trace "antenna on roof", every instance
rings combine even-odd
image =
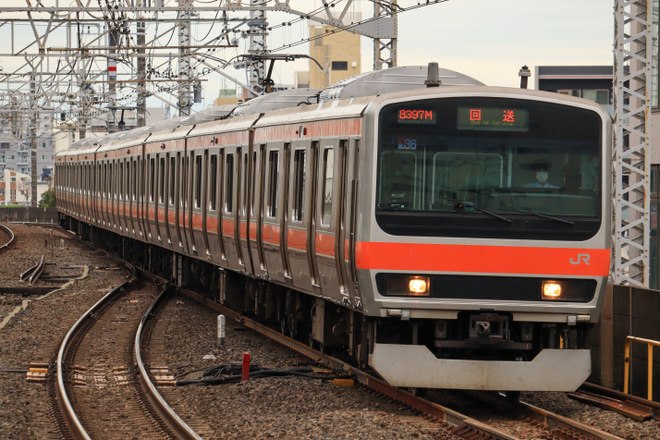
[[[426,87],[439,87],[441,83],[439,77],[438,62],[428,62],[427,78],[425,82]]]

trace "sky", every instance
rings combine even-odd
[[[517,87],[519,83],[518,71],[524,65],[529,66],[534,75],[534,67],[541,65],[610,65],[614,62],[612,50],[614,31],[613,0],[448,0],[444,2],[401,13],[398,18],[398,65],[425,65],[429,62],[437,62],[440,67],[457,71],[470,76],[488,85]],[[289,26],[277,26],[296,17],[288,14],[269,13],[267,19],[273,28],[268,41],[269,50],[308,36],[309,21],[302,21]],[[215,74],[203,82],[204,103],[194,106],[198,109],[210,106],[221,88],[233,88],[232,83]],[[274,78],[277,83],[293,85],[295,70],[309,70],[307,60],[287,63],[276,62]],[[372,70],[373,44],[370,38],[362,37],[362,71]],[[301,11],[311,11],[320,6],[322,0],[290,0],[291,7]],[[373,15],[373,3],[368,0],[354,0],[354,10],[362,11],[363,19]],[[302,44],[278,53],[308,53],[308,45]],[[246,48],[243,43],[239,49],[230,49],[220,57],[229,59],[243,52]],[[246,82],[245,73],[227,67],[227,72]],[[25,5],[24,0],[1,0],[4,6]],[[24,63],[23,59],[5,60],[1,61],[9,69],[9,63]],[[415,0],[398,0],[401,7],[415,4]],[[196,0],[200,5],[217,4],[217,0]],[[26,38],[31,38],[31,31],[25,26],[20,34]],[[177,0],[165,0],[168,5],[176,5]],[[206,35],[208,31],[201,29],[200,36]],[[74,0],[57,0],[63,3]],[[533,87],[535,77],[529,83]],[[45,0],[50,4],[55,0]]]
[[[519,87],[518,71],[524,65],[529,66],[533,74],[535,65],[613,65],[614,0],[447,0],[449,1],[398,14],[398,65],[425,65],[429,62],[438,62],[440,67],[464,73],[489,85]],[[276,68],[275,77],[284,83],[293,83],[293,70],[307,70],[306,65],[301,62],[284,64]],[[362,71],[372,70],[373,51],[371,38],[362,37]],[[287,35],[280,35],[278,30],[272,31],[270,47],[277,47],[279,39],[287,39],[303,31],[293,26]],[[313,10],[312,1],[292,1],[300,10]],[[372,13],[371,3],[362,1],[363,18]],[[307,51],[307,46],[297,46],[291,52]],[[277,23],[277,17],[269,16],[269,21]],[[529,84],[533,87],[534,77]]]
[[[519,82],[518,72],[521,66],[528,65],[533,72],[536,65],[612,65],[614,31],[613,0],[450,0],[444,3],[401,14],[399,18],[399,65],[422,64],[432,61],[438,62],[440,66],[469,75],[489,85],[518,87]]]

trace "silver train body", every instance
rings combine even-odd
[[[281,321],[296,336],[366,363],[390,383],[403,387],[502,390],[575,390],[590,374],[589,328],[599,320],[602,298],[610,266],[610,115],[594,102],[561,95],[527,90],[486,87],[455,76],[458,85],[414,89],[329,100],[268,111],[233,110],[232,117],[139,129],[77,144],[56,156],[56,199],[63,223],[137,245],[165,258],[173,279],[181,278],[181,260],[213,269],[210,289],[219,301],[236,304],[247,312]],[[302,90],[295,99],[302,102],[316,91]],[[227,286],[227,279],[241,282],[241,292]]]

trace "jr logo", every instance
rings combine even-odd
[[[569,262],[573,265],[578,265],[583,262],[585,263],[583,264],[589,265],[590,254],[584,254],[580,253],[577,255],[577,259],[576,261],[571,258]]]

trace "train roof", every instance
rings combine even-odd
[[[340,81],[328,87],[320,93],[320,102],[334,101],[365,96],[377,96],[382,94],[423,88],[427,87],[428,73],[428,66],[401,66],[388,69],[363,73]],[[439,87],[450,86],[483,86],[483,83],[469,76],[447,69],[437,68]]]
[[[167,119],[148,126],[115,133],[106,136],[82,139],[71,144],[68,151],[97,150],[132,145],[136,143],[156,141],[183,137],[195,127],[195,134],[202,134],[215,125],[206,123],[225,119],[226,129],[233,125],[239,129],[254,122],[257,115],[266,115],[258,123],[276,123],[289,120],[295,114],[303,121],[359,116],[374,96],[417,89],[427,88],[429,66],[402,66],[388,69],[363,73],[340,81],[322,90],[311,88],[292,89],[260,96],[243,103],[211,107],[188,116]],[[447,69],[437,68],[439,86],[479,86],[484,84],[477,80],[466,75]],[[236,123],[229,122],[236,118]]]
[[[230,117],[235,117],[253,114],[261,114],[270,111],[285,108],[308,105],[318,103],[318,96],[321,90],[310,88],[300,88],[296,89],[291,89],[260,96],[240,104],[232,111]]]

